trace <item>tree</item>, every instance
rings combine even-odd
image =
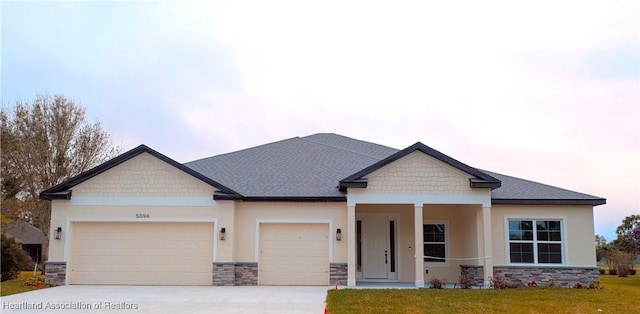
[[[16,243],[14,238],[5,236],[5,234],[0,234],[1,258],[1,264],[0,268],[1,272],[1,281],[10,280],[16,278],[19,271],[33,269],[33,263],[25,251],[21,248],[20,244]]]
[[[596,255],[596,259],[598,262],[602,260],[608,252],[612,250],[613,248],[611,245],[607,244],[606,238],[604,236],[600,235],[595,235]]]
[[[613,240],[613,245],[620,249],[622,251],[636,254],[640,253],[640,246],[637,240],[636,235],[639,231],[635,231],[635,235],[633,230],[640,228],[640,215],[632,215],[624,218],[621,223],[616,229],[617,239]]]
[[[40,96],[30,103],[17,101],[11,112],[4,109],[0,112],[1,128],[0,138],[2,147],[1,164],[2,211],[8,218],[24,220],[41,229],[46,237],[43,249],[47,252],[51,212],[50,202],[38,199],[39,193],[112,157],[120,150],[111,146],[111,139],[98,122],[92,123],[87,122],[84,108],[62,95]]]

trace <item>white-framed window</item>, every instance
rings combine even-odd
[[[513,264],[563,264],[563,241],[562,220],[556,219],[508,219],[508,239],[509,261]]]
[[[443,222],[424,222],[423,227],[424,262],[429,263],[446,263],[447,253],[447,224]]]

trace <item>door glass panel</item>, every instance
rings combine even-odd
[[[356,223],[356,232],[357,234],[356,239],[357,263],[357,272],[362,272],[362,248],[361,244],[362,240],[362,221],[358,220]]]
[[[389,221],[389,227],[390,247],[390,272],[395,272],[395,225],[395,221]]]

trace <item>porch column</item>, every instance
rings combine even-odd
[[[356,274],[357,270],[356,265],[356,226],[355,209],[355,205],[348,205],[347,220],[347,227],[348,233],[347,237],[348,247],[347,284],[347,286],[352,287],[356,286]]]
[[[415,283],[416,287],[424,287],[424,261],[423,220],[423,204],[414,204],[414,227],[415,267]]]
[[[487,207],[483,206],[482,214],[483,222],[484,254],[484,264],[483,262],[484,269],[484,287],[489,288],[491,283],[489,277],[493,276],[492,241],[491,214],[491,206]]]

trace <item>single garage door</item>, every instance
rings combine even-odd
[[[329,225],[321,223],[283,223],[279,224],[269,223],[261,223],[260,228],[259,258],[258,265],[259,269],[258,278],[259,285],[329,285]]]
[[[214,223],[170,222],[72,222],[72,232],[70,265],[71,269],[69,280],[71,284],[159,285],[212,285],[212,272]]]

